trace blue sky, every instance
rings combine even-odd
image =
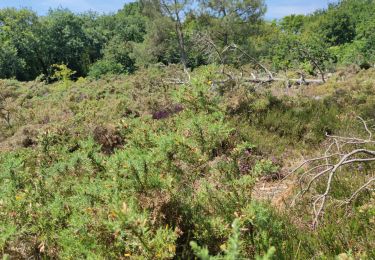
[[[121,8],[125,2],[130,0],[0,0],[0,8],[7,7],[28,7],[36,11],[40,14],[45,14],[49,8],[64,7],[68,8],[76,12],[81,12],[89,10],[93,10],[101,13],[104,12],[113,12]],[[319,8],[326,7],[331,0],[266,0],[268,7],[268,11],[266,15],[267,19],[280,18],[291,13],[300,14],[304,14],[309,13]]]

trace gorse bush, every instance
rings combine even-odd
[[[236,86],[222,93],[211,88],[217,67],[209,66],[192,72],[190,84],[176,86],[166,83],[162,80],[174,74],[175,67],[163,69],[153,67],[132,75],[73,82],[62,91],[60,82],[50,85],[39,82],[21,83],[7,80],[0,92],[17,104],[11,130],[1,124],[0,163],[0,249],[2,255],[19,258],[34,257],[38,258],[191,259],[279,259],[323,257],[331,258],[343,253],[369,258],[373,256],[373,197],[370,192],[362,195],[350,211],[348,218],[344,209],[328,208],[321,227],[313,232],[309,227],[308,197],[294,207],[281,212],[266,203],[257,202],[257,185],[267,185],[282,176],[289,150],[310,149],[320,143],[326,132],[333,133],[348,130],[341,118],[350,118],[352,107],[356,107],[361,114],[371,114],[372,100],[366,95],[371,89],[368,85],[352,86],[355,96],[343,91],[334,93],[317,101],[305,96],[297,97],[273,96],[271,92]],[[352,190],[350,183],[360,183],[347,171],[343,179],[338,180],[332,196],[339,199]],[[373,166],[369,165],[366,171],[370,172]]]
[[[17,213],[17,220],[11,226],[13,215],[1,215],[7,228],[4,233],[2,248],[8,248],[13,242],[20,241],[36,249],[41,256],[81,257],[102,256],[138,255],[147,258],[166,258],[174,256],[179,249],[182,255],[190,251],[188,244],[193,233],[194,220],[189,215],[194,213],[184,212],[183,208],[200,211],[201,204],[195,201],[192,188],[194,183],[202,182],[202,195],[207,196],[207,190],[203,189],[203,180],[209,176],[211,167],[208,163],[220,153],[226,152],[222,146],[233,130],[224,121],[224,115],[220,110],[210,113],[203,110],[197,114],[195,110],[189,109],[186,103],[182,103],[185,111],[164,120],[155,120],[150,117],[128,118],[121,121],[118,128],[126,142],[125,149],[117,151],[113,156],[106,158],[101,154],[99,146],[90,139],[78,143],[74,149],[68,147],[72,141],[65,132],[57,129],[40,133],[37,140],[38,148],[32,153],[11,154],[2,158],[2,182],[6,183],[1,192],[7,197],[2,202],[4,211],[10,213],[12,207]],[[176,241],[181,233],[186,233],[186,249],[177,248]],[[25,221],[29,222],[30,229],[19,231],[11,228]],[[164,211],[173,205],[186,205],[171,215]],[[104,248],[110,244],[116,247],[105,254]],[[198,97],[202,103],[210,103],[205,98]],[[28,181],[24,180],[29,175],[34,177]],[[11,158],[20,158],[16,161],[8,161]],[[76,238],[83,242],[75,243]],[[29,216],[35,216],[31,219],[27,220]],[[34,238],[29,241],[23,239]]]
[[[71,82],[72,78],[73,75],[76,74],[76,71],[74,71],[68,68],[68,66],[64,64],[55,64],[51,66],[53,67],[54,72],[52,76],[52,80],[53,79],[63,82],[62,83],[65,88],[69,86]]]
[[[300,197],[296,195],[312,173],[303,165],[293,178],[289,173],[301,159],[327,149],[327,135],[335,136],[338,157],[349,148],[373,147],[372,135],[362,140],[350,137],[369,135],[375,116],[374,82],[375,70],[375,0],[343,0],[308,15],[291,15],[276,21],[265,21],[266,6],[264,0],[199,1],[165,1],[143,0],[126,4],[117,13],[101,14],[90,12],[78,14],[59,7],[40,17],[30,9],[0,8],[0,79],[0,108],[0,254],[5,259],[334,259],[375,259],[375,206],[373,182],[360,186],[375,174],[372,158],[359,157],[329,177],[325,175],[336,157],[326,159],[325,171],[314,177],[309,190]],[[311,204],[319,193],[324,199],[329,192],[329,202],[321,204],[323,211],[312,209]],[[355,122],[358,116],[369,122],[365,130]],[[344,149],[340,148],[336,135],[346,136]],[[351,203],[341,203],[352,194],[356,195]],[[313,214],[321,217],[318,222],[310,220]]]

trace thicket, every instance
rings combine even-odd
[[[133,76],[112,77],[96,81],[82,80],[67,85],[63,79],[57,83],[1,81],[1,94],[6,96],[10,104],[17,104],[10,114],[9,124],[1,124],[0,185],[0,249],[3,256],[46,258],[75,258],[194,259],[283,259],[330,258],[337,257],[374,258],[374,201],[370,191],[366,192],[349,208],[328,206],[321,225],[315,230],[311,229],[309,197],[299,200],[296,206],[285,211],[280,211],[253,198],[254,186],[260,181],[280,179],[285,173],[281,170],[290,158],[289,152],[300,153],[317,148],[325,137],[325,133],[343,133],[353,130],[354,113],[371,119],[374,100],[365,94],[373,89],[373,85],[360,79],[372,78],[373,70],[362,72],[345,81],[332,80],[324,86],[326,97],[316,100],[309,95],[291,96],[276,96],[273,88],[260,91],[244,85],[238,85],[222,94],[213,91],[210,83],[219,67],[209,66],[195,70],[188,85],[165,84],[162,80],[181,71],[174,68],[153,68],[136,72]],[[332,196],[338,199],[356,189],[363,179],[372,174],[370,164],[362,168],[353,168],[344,171],[337,180]]]

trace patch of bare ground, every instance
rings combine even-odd
[[[284,210],[291,204],[293,199],[293,195],[297,187],[297,175],[289,175],[301,162],[305,160],[305,156],[295,151],[290,150],[287,155],[284,159],[282,164],[283,166],[280,170],[279,174],[280,178],[260,178],[255,185],[252,193],[252,197],[256,200],[262,201],[266,201],[270,203],[275,207],[280,210]]]
[[[252,198],[259,201],[268,202],[275,207],[280,210],[284,209],[289,205],[293,195],[296,185],[296,181],[292,178],[288,178],[284,180],[276,179],[272,180],[263,178],[256,183],[252,192]],[[286,169],[282,169],[282,175],[286,175],[289,171]]]
[[[264,201],[269,201],[271,204],[279,209],[284,209],[287,204],[287,202],[290,198],[292,194],[295,187],[295,182],[292,180],[286,180],[282,182],[278,181],[266,181],[262,180],[257,182],[253,190],[252,196],[257,200]]]

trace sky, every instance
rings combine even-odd
[[[28,7],[42,15],[46,13],[50,8],[64,7],[76,12],[82,12],[90,10],[102,13],[114,12],[121,8],[128,0],[0,0],[0,8],[9,7],[14,7],[18,8],[23,7]],[[266,16],[267,19],[277,19],[290,14],[306,14],[312,12],[317,9],[327,7],[328,3],[333,1],[331,0],[266,0],[268,8]]]

